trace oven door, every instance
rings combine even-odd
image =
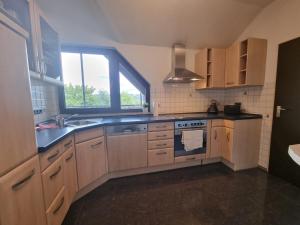
[[[174,139],[174,149],[175,157],[191,155],[198,154],[204,154],[206,153],[207,139],[207,130],[204,128],[197,128],[195,129],[177,129],[175,130]],[[185,130],[203,130],[203,147],[190,151],[186,151],[184,147],[184,144],[182,144],[182,131]]]

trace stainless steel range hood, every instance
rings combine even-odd
[[[186,69],[186,64],[185,60],[186,56],[186,49],[184,45],[182,44],[176,44],[173,46],[172,53],[172,68],[170,74],[164,79],[164,83],[189,83],[197,81],[204,79],[202,76],[191,71]]]

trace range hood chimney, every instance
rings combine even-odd
[[[204,79],[203,77],[193,72],[186,69],[186,49],[184,45],[182,44],[174,44],[172,51],[172,66],[170,74],[164,79],[164,83],[189,83],[197,81]]]

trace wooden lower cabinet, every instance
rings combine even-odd
[[[233,143],[234,133],[234,129],[226,127],[225,130],[225,143],[223,140],[223,144],[222,157],[226,160],[232,163],[233,163],[232,154],[233,156]]]
[[[38,156],[34,157],[2,177],[0,179],[0,197],[1,201],[0,206],[0,225],[46,225],[46,218],[43,197],[41,176],[40,169],[39,160]]]
[[[80,189],[91,183],[107,173],[107,167],[106,163],[107,159],[105,147],[105,142],[104,137],[100,137],[82,143],[76,144],[76,157],[77,161],[78,179],[78,185]]]
[[[66,191],[65,187],[63,187],[58,194],[48,209],[46,213],[47,217],[47,225],[61,225],[68,210],[67,201]]]
[[[224,150],[225,152],[226,144],[226,137],[225,139],[226,133],[226,128],[224,127],[212,127],[211,132],[211,146],[209,156],[209,158],[213,158],[222,157]]]
[[[65,189],[66,195],[66,204],[68,207],[70,206],[72,202],[74,197],[78,190],[77,171],[76,164],[75,151],[74,147],[72,147],[63,154],[62,159],[63,157],[64,173],[64,183],[66,190]]]
[[[147,167],[147,133],[143,134],[136,134],[126,135],[108,136],[107,139],[108,159],[109,165],[109,172],[113,172],[127,170]]]
[[[165,165],[174,163],[174,149],[172,148],[169,148],[165,149],[160,149],[152,150],[148,150],[148,166],[152,166]]]

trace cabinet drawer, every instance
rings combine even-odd
[[[0,178],[0,212],[1,216],[0,223],[3,225],[15,225],[19,224],[26,225],[46,225],[46,220],[43,197],[40,169],[39,161],[38,156],[34,157],[26,162]]]
[[[48,225],[61,225],[67,212],[66,195],[65,191],[65,187],[63,187],[58,194],[52,203],[49,208],[46,212],[47,220]]]
[[[234,128],[234,121],[228,120],[224,120],[224,126],[228,128]]]
[[[66,138],[62,141],[62,151],[64,152],[72,148],[74,148],[74,136],[72,136],[74,135],[70,136]]]
[[[48,208],[55,197],[64,185],[63,161],[61,157],[60,158],[45,170],[42,174],[42,178],[44,190],[44,194],[45,208],[48,209]]]
[[[156,149],[169,148],[173,148],[174,146],[174,140],[172,139],[168,139],[166,140],[162,140],[148,141],[148,149]]]
[[[175,162],[177,163],[186,162],[190,162],[198,160],[205,159],[205,154],[197,154],[193,155],[185,156],[175,157]]]
[[[174,149],[172,148],[166,148],[168,149],[150,150],[148,152],[148,166],[154,166],[161,165],[170,164],[174,163]]]
[[[76,133],[75,134],[75,143],[78,143],[90,140],[95,138],[102,137],[104,134],[104,129],[102,128],[93,128],[95,129],[91,129],[83,131]]]
[[[157,131],[170,130],[174,130],[174,123],[172,122],[168,122],[166,123],[152,123],[148,124],[148,131]]]
[[[63,152],[62,144],[60,143],[58,144],[57,144],[53,147],[44,153],[43,153],[39,155],[40,159],[41,171],[43,171],[54,162],[56,161]]]
[[[166,131],[162,131],[152,132],[148,132],[148,140],[155,140],[170,139],[174,139],[174,131],[172,130],[168,130]]]
[[[107,173],[107,166],[106,164],[107,158],[106,154],[104,137],[100,137],[89,141],[83,142],[79,144],[76,144],[76,155],[77,163],[78,183],[79,189],[80,189],[91,183]]]
[[[225,125],[225,123],[223,119],[218,119],[220,120],[212,120],[212,127],[224,127]]]

